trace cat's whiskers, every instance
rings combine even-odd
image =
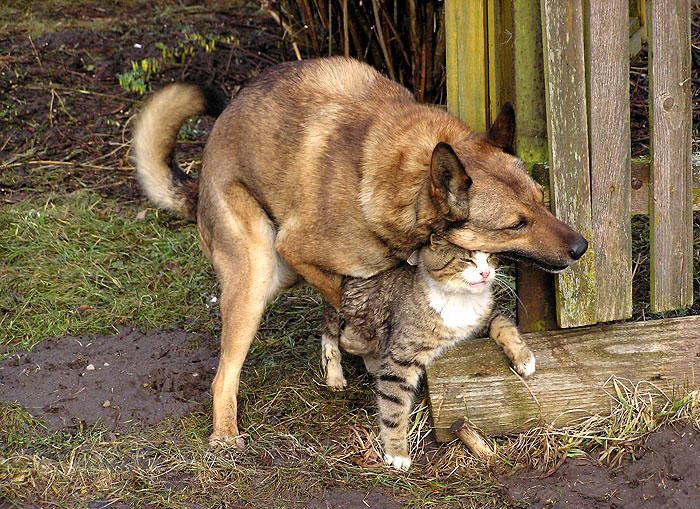
[[[501,288],[509,295],[515,298],[516,301],[520,304],[523,309],[527,312],[526,308],[524,304],[517,294],[517,292],[509,285],[507,280],[505,274],[500,273],[496,273],[494,280],[494,284],[495,283]]]

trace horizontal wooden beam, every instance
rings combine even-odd
[[[632,190],[631,213],[634,215],[649,215],[649,190],[650,166],[648,162],[632,162],[632,179],[631,184]],[[700,167],[694,164],[692,168],[692,199],[694,211],[700,211]]]
[[[678,387],[697,388],[700,379],[700,344],[700,315],[691,317],[601,325],[582,328],[525,334],[524,339],[537,357],[537,373],[525,382],[511,371],[507,358],[492,341],[484,339],[467,342],[446,354],[431,366],[427,374],[428,392],[436,435],[439,441],[448,441],[454,438],[450,428],[458,419],[467,418],[485,434],[498,435],[520,431],[542,422],[564,425],[584,416],[609,413],[612,401],[605,385],[612,375],[634,382],[648,381],[653,383],[644,386],[653,394],[662,391],[670,397]]]
[[[631,215],[649,215],[649,186],[650,166],[648,161],[637,159],[633,159],[631,169]],[[692,169],[692,189],[693,211],[700,211],[700,160],[693,160]],[[536,165],[533,174],[535,178],[545,189],[545,202],[549,207],[549,188],[547,174],[546,170],[543,165]]]

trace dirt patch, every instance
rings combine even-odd
[[[304,506],[307,509],[366,509],[370,508],[385,509],[400,509],[404,506],[399,501],[380,490],[373,490],[368,493],[360,490],[344,488],[333,488],[325,491],[320,495],[314,498]]]
[[[44,342],[31,352],[14,355],[0,363],[0,397],[3,401],[21,404],[35,417],[43,419],[49,427],[56,429],[84,424],[101,423],[113,429],[119,429],[134,424],[151,425],[169,417],[178,418],[195,409],[210,398],[210,385],[215,371],[218,347],[214,338],[177,330],[145,333],[125,328],[117,335],[106,336],[68,337]]]
[[[658,508],[695,509],[700,506],[700,431],[687,427],[667,428],[650,436],[638,459],[624,464],[621,468],[610,469],[585,459],[568,460],[551,476],[543,478],[532,472],[523,472],[505,480],[507,494],[515,501],[522,501],[522,507],[530,509],[541,508],[631,509]]]

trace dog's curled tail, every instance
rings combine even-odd
[[[180,169],[175,160],[174,151],[179,130],[189,117],[205,113],[215,117],[220,114],[224,106],[224,101],[218,93],[196,85],[188,84],[172,84],[157,92],[148,100],[137,117],[133,141],[133,151],[139,183],[146,196],[156,205],[195,221],[198,195],[198,183]]]

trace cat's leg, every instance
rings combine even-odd
[[[350,325],[346,325],[340,335],[340,345],[345,352],[355,355],[362,356],[364,361],[365,366],[368,372],[374,375],[378,373],[380,366],[380,360],[377,351],[377,340],[369,340],[359,333]]]
[[[377,342],[372,340],[368,340],[364,335],[359,332],[350,324],[346,324],[340,334],[340,345],[344,351],[353,355],[363,356],[375,353],[376,351]]]
[[[516,372],[522,376],[527,377],[534,374],[536,361],[534,355],[523,341],[515,323],[504,315],[497,314],[490,324],[489,333],[490,337],[499,345],[510,360]]]
[[[326,384],[331,390],[335,391],[344,390],[347,386],[347,382],[344,376],[341,362],[342,356],[339,346],[340,336],[340,317],[337,311],[329,305],[325,311],[324,320],[324,329],[321,339],[321,361],[326,380]]]
[[[375,352],[371,353],[363,356],[363,360],[367,371],[371,374],[377,376],[379,372],[381,365],[381,361],[379,355]]]
[[[422,365],[415,364],[410,360],[404,360],[390,356],[383,361],[376,380],[377,394],[377,401],[379,413],[380,436],[384,451],[385,464],[401,470],[407,470],[412,465],[408,448],[408,423],[411,406],[422,370]]]

